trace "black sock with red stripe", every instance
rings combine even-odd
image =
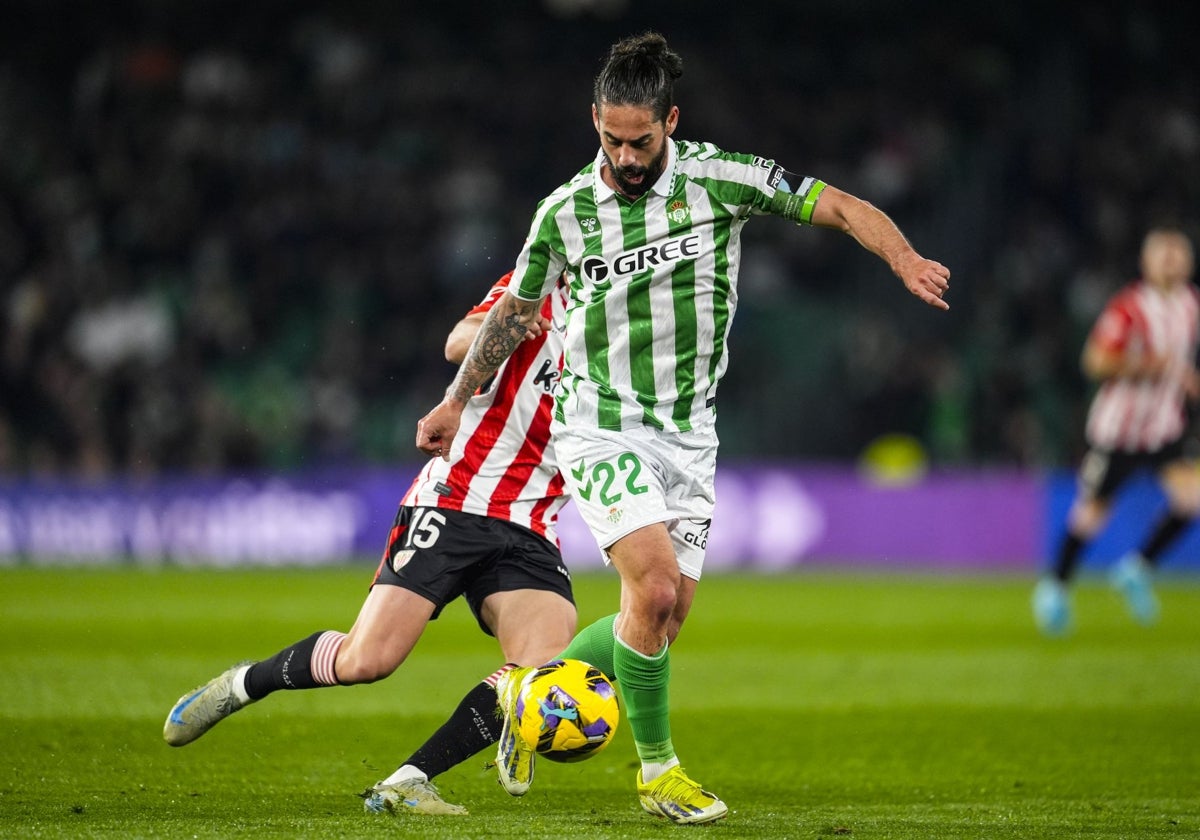
[[[256,700],[278,690],[294,690],[315,688],[338,684],[333,669],[333,661],[345,635],[336,631],[318,631],[310,636],[251,666],[245,676],[245,689],[250,698]]]

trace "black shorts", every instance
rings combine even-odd
[[[484,633],[494,635],[480,615],[484,598],[498,592],[525,589],[552,591],[574,604],[570,575],[557,547],[544,538],[523,527],[504,520],[440,508],[401,506],[397,513],[373,584],[400,586],[435,603],[433,618],[437,618],[445,606],[462,594]]]
[[[1185,458],[1184,440],[1180,439],[1158,450],[1151,452],[1136,452],[1112,451],[1095,448],[1089,450],[1083,460],[1078,473],[1078,484],[1081,497],[1104,501],[1108,501],[1125,482],[1141,469],[1157,473],[1164,465]]]

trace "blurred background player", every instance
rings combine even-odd
[[[486,387],[471,397],[464,412],[464,430],[453,450],[431,460],[421,471],[402,500],[372,587],[350,632],[319,631],[264,660],[231,668],[176,702],[164,725],[164,739],[173,746],[187,745],[229,715],[277,690],[369,683],[387,677],[403,663],[427,625],[453,599],[464,596],[484,632],[496,637],[507,664],[471,689],[447,722],[391,776],[366,793],[367,810],[465,815],[467,809],[443,801],[430,779],[495,742],[499,734],[495,684],[507,669],[547,662],[568,643],[576,626],[576,614],[569,575],[558,548],[555,527],[559,511],[566,500],[549,437],[550,417],[562,359],[562,340],[551,324],[561,323],[565,298],[560,285],[544,302],[528,337]],[[446,359],[461,362],[488,310],[505,291],[511,275],[501,278],[484,299],[455,326],[446,342]]]
[[[1200,511],[1200,470],[1184,449],[1190,403],[1200,397],[1200,378],[1195,367],[1198,327],[1198,292],[1190,281],[1194,266],[1193,244],[1180,229],[1161,227],[1150,230],[1143,241],[1140,260],[1141,278],[1113,295],[1093,327],[1083,350],[1082,367],[1087,376],[1100,384],[1088,414],[1086,434],[1089,449],[1078,472],[1078,492],[1068,514],[1067,529],[1049,573],[1038,582],[1031,599],[1035,621],[1043,632],[1054,635],[1065,632],[1072,621],[1068,588],[1078,568],[1081,553],[1106,524],[1115,492],[1138,470],[1153,470],[1167,498],[1167,509],[1141,548],[1125,554],[1111,572],[1111,582],[1125,597],[1135,619],[1144,625],[1155,622],[1160,607],[1151,585],[1152,574],[1162,554]]]
[[[884,212],[812,177],[802,177],[758,156],[726,153],[709,144],[672,140],[680,112],[673,102],[673,83],[682,73],[682,60],[657,33],[648,33],[615,43],[593,87],[592,120],[601,144],[594,160],[539,205],[508,292],[497,302],[444,399],[418,425],[417,446],[432,455],[455,440],[461,412],[476,389],[520,342],[542,299],[566,270],[571,296],[566,332],[566,354],[553,434],[564,477],[589,529],[621,577],[620,611],[589,626],[566,654],[593,663],[620,682],[624,708],[640,759],[636,788],[643,810],[679,823],[706,823],[726,816],[727,805],[684,773],[672,743],[668,704],[669,646],[689,612],[702,568],[715,497],[716,391],[728,360],[726,341],[736,307],[741,228],[752,215],[765,214],[843,231],[886,262],[912,294],[943,310],[950,270],[916,252]],[[496,756],[502,782],[511,794],[527,791],[533,753],[507,721]],[[510,708],[520,671],[502,678],[501,704]]]

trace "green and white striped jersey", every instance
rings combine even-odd
[[[634,202],[616,193],[601,180],[602,150],[595,161],[541,202],[516,265],[510,291],[524,300],[539,300],[551,291],[559,275],[566,271],[570,293],[565,330],[566,348],[556,410],[559,421],[621,431],[644,424],[671,431],[685,431],[712,424],[717,386],[727,366],[726,342],[736,308],[741,228],[752,214],[773,212],[776,190],[785,189],[805,202],[808,221],[823,184],[809,177],[792,186],[783,184],[784,169],[753,155],[727,153],[709,144],[669,140],[666,169],[649,192]]]

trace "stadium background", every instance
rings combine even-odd
[[[771,498],[823,505],[809,542],[729,543],[730,562],[774,566],[809,559],[1032,567],[1057,528],[1078,454],[1088,391],[1076,364],[1084,333],[1108,294],[1135,274],[1137,245],[1147,224],[1174,220],[1200,242],[1200,95],[1190,7],[1169,2],[962,4],[860,2],[739,4],[562,0],[407,8],[385,2],[113,2],[93,5],[17,0],[0,13],[0,563],[132,556],[202,562],[328,560],[381,540],[394,503],[417,463],[411,430],[452,374],[439,353],[446,330],[515,256],[536,201],[593,154],[587,95],[602,53],[616,37],[653,26],[685,57],[680,135],[770,157],[868,198],[890,212],[920,250],[954,268],[950,314],[935,313],[910,301],[893,277],[848,239],[763,218],[747,226],[741,303],[720,410],[724,475],[727,522],[743,521]],[[874,544],[820,543],[824,535],[861,533],[862,510],[912,510],[957,499],[960,513],[939,524],[948,544],[912,547],[909,534],[877,526]],[[893,470],[857,471],[872,444],[893,435],[876,468],[914,439],[922,452]],[[1097,556],[1119,550],[1145,522],[1134,516]],[[298,527],[329,521],[315,554]],[[170,537],[171,522],[199,520],[204,533]],[[830,501],[839,492],[860,521],[838,519]],[[278,518],[228,517],[235,510],[278,511]],[[1153,498],[1146,487],[1127,504],[1142,511]],[[1199,554],[1191,540],[1178,552],[1184,566]],[[354,534],[338,517],[353,508]]]

